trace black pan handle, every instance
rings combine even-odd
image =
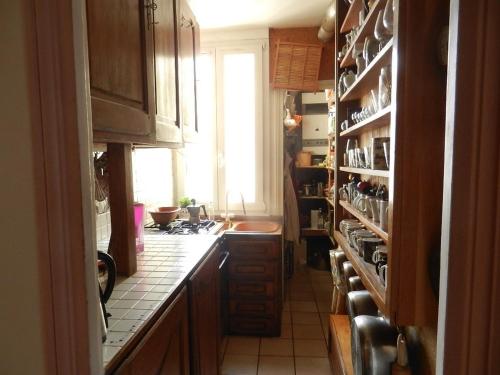
[[[107,282],[104,290],[102,293],[102,297],[103,303],[106,303],[110,297],[114,287],[116,278],[116,265],[113,258],[108,254],[99,250],[97,253],[98,257],[98,260],[102,261],[105,265],[107,270],[108,277],[107,278]]]

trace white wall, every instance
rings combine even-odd
[[[27,59],[24,40],[24,26],[22,10],[23,1],[1,1],[0,6],[0,43],[2,50],[0,61],[0,127],[0,195],[2,199],[2,212],[0,216],[1,259],[0,292],[2,299],[0,311],[0,374],[44,374],[44,358],[40,314],[40,296],[38,288],[38,269],[34,190],[34,178],[31,149],[31,130],[26,69],[34,63]]]

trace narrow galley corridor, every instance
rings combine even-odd
[[[308,267],[303,267],[296,270],[288,285],[282,320],[281,338],[229,336],[225,343],[222,375],[331,375],[327,351],[328,323],[333,285],[330,271],[318,271]]]

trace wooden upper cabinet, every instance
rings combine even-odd
[[[177,47],[178,0],[155,0],[156,8],[154,11],[155,67],[156,99],[156,141],[161,142],[174,143],[178,144],[182,143],[182,131],[179,120],[180,116],[179,111],[179,87],[178,76]]]
[[[115,0],[109,1],[87,0],[88,39],[94,139],[99,141],[150,143],[155,138],[154,118],[154,39],[149,9],[144,7],[144,1],[140,0],[119,1]]]
[[[196,95],[196,69],[197,57],[200,51],[199,42],[199,26],[186,0],[180,0],[179,35],[179,48],[180,86],[181,104],[180,102],[181,122],[183,133],[183,138],[185,142],[190,142],[195,141],[198,129],[198,125]]]

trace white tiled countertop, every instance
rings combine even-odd
[[[163,310],[183,286],[187,277],[201,261],[219,238],[215,235],[198,235],[184,236],[145,234],[145,250],[137,255],[137,272],[129,278],[118,278],[110,298],[106,304],[106,309],[110,314],[107,338],[103,345],[103,359],[106,368],[119,353],[127,343],[143,329],[148,321],[160,308]],[[107,251],[108,241],[102,241],[96,246],[100,250]]]

